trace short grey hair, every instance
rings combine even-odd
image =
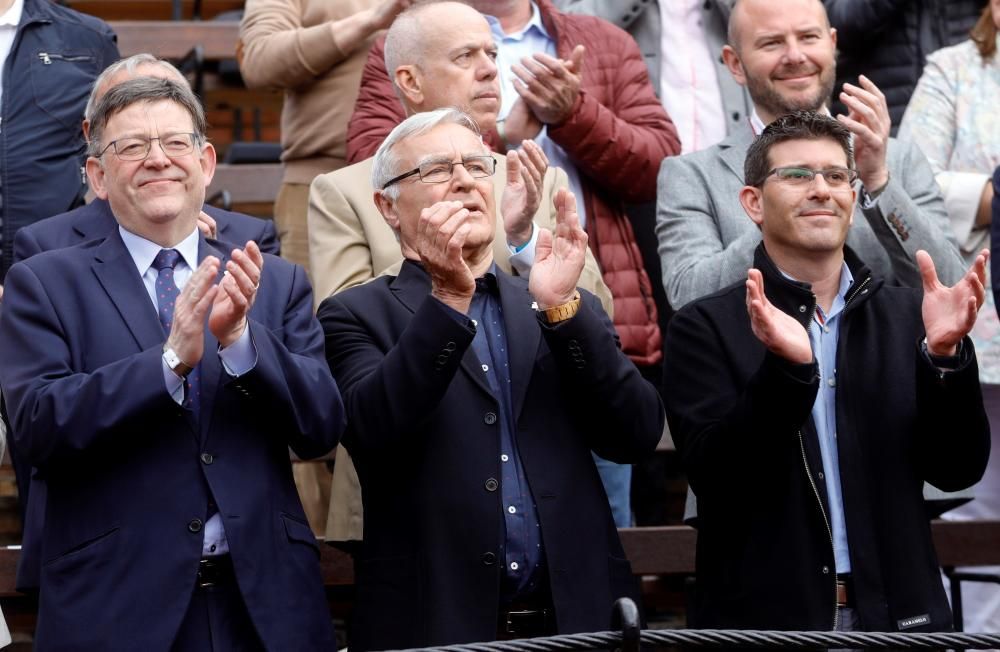
[[[141,53],[120,60],[110,65],[96,78],[86,105],[84,117],[87,121],[92,123],[102,89],[108,81],[124,71],[131,77],[137,76],[136,72],[140,66],[161,66],[167,74],[181,82],[187,83],[186,77],[173,64],[148,53]]]
[[[399,161],[393,150],[396,145],[410,137],[422,135],[442,124],[455,124],[465,127],[475,134],[486,150],[478,125],[469,115],[458,109],[449,107],[412,115],[394,128],[378,148],[373,159],[371,178],[373,188],[387,198],[393,201],[397,200],[399,195],[399,186],[395,184],[383,190],[383,186],[394,177],[401,173],[399,169]]]
[[[203,107],[189,85],[168,79],[149,77],[138,77],[113,86],[98,103],[91,121],[90,133],[91,139],[88,145],[88,153],[92,156],[98,156],[104,148],[103,142],[103,133],[110,118],[134,104],[144,102],[172,101],[182,106],[191,116],[196,145],[200,146],[205,142],[207,126]]]

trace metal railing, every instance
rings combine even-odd
[[[875,649],[1000,649],[1000,634],[974,634],[958,632],[919,633],[875,632],[808,632],[741,630],[640,630],[637,606],[628,597],[616,601],[613,622],[620,630],[501,641],[461,644],[419,649],[440,652],[560,652],[580,650],[615,649],[624,652],[638,652],[640,645],[675,646],[713,648],[806,649],[832,648]]]

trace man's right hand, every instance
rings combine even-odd
[[[525,140],[519,150],[512,150],[507,153],[507,178],[501,200],[501,212],[508,243],[519,248],[530,240],[533,228],[533,218],[540,205],[544,176],[548,167],[548,160],[540,146],[530,140]]]
[[[447,305],[464,314],[468,312],[475,289],[475,279],[463,256],[463,247],[471,227],[467,222],[470,212],[459,201],[442,201],[422,210],[418,224],[415,247],[426,270],[431,277],[432,295]]]
[[[215,282],[219,270],[220,260],[213,256],[208,256],[198,266],[175,301],[174,313],[170,333],[167,339],[167,344],[186,365],[194,367],[200,362],[204,352],[204,331],[207,314],[219,289]]]
[[[764,293],[762,276],[759,270],[753,268],[748,271],[746,301],[753,333],[765,346],[771,352],[795,364],[808,364],[814,359],[808,334],[801,324],[792,317],[777,308],[769,301]]]
[[[387,29],[398,14],[407,8],[412,4],[412,0],[384,0],[381,4],[371,9],[372,13],[372,24],[375,29]]]

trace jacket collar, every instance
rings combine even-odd
[[[793,317],[803,325],[807,330],[816,308],[816,298],[811,289],[811,284],[790,280],[781,272],[767,253],[763,242],[758,245],[754,255],[754,268],[760,270],[764,281],[764,291],[769,301],[779,309]],[[881,284],[872,275],[870,270],[846,244],[844,250],[845,261],[855,280],[845,297],[845,311],[869,297],[873,290]]]
[[[53,22],[53,8],[50,2],[42,0],[24,0],[24,5],[20,25],[21,27],[33,22]]]
[[[741,182],[744,178],[744,165],[748,148],[753,141],[755,137],[747,119],[734,128],[730,134],[718,144],[720,158],[733,172]]]
[[[515,279],[495,265],[494,270],[498,285],[504,322],[508,335],[508,362],[511,371],[512,385],[512,410],[516,421],[523,406],[527,390],[541,341],[541,330],[538,324],[536,311],[532,309],[532,299],[524,282]],[[419,263],[406,259],[403,263],[398,275],[390,284],[391,291],[411,313],[415,313],[430,291],[430,277]],[[483,378],[479,362],[471,345],[463,356],[461,367],[464,373],[485,392],[492,395],[491,391]]]

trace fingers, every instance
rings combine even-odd
[[[539,185],[547,170],[549,162],[542,148],[534,141],[530,139],[526,139],[522,143],[521,147],[518,151],[523,166],[528,170]]]
[[[215,219],[203,211],[198,214],[197,225],[199,229],[205,237],[213,239],[217,237],[217,223]]]
[[[565,79],[573,73],[567,68],[566,62],[543,53],[536,53],[529,57],[522,58],[522,64],[537,77],[554,77],[558,79]]]
[[[924,293],[937,289],[940,285],[936,272],[935,266],[929,254],[924,250],[918,250],[916,254],[916,258],[922,281]]]
[[[573,72],[577,74],[581,72],[586,51],[584,45],[581,44],[576,46],[571,54],[570,62],[571,66],[570,67]]]
[[[451,246],[452,239],[468,218],[470,212],[462,206],[462,202],[454,201],[446,201],[437,203],[422,211],[418,226],[418,233],[423,244],[421,255],[432,255],[427,249],[432,249],[437,252],[442,252],[452,259]],[[464,245],[464,234],[461,241]],[[468,226],[465,230],[467,236]]]
[[[576,229],[580,228],[578,215],[576,208],[576,200],[574,194],[565,188],[561,188],[557,192],[554,202],[557,213],[556,221],[557,225],[557,231],[560,226],[565,225],[572,229]]]
[[[553,247],[553,236],[550,230],[546,228],[539,228],[536,240],[535,251],[535,263],[545,260],[552,253]]]
[[[859,135],[867,135],[865,131],[870,132],[870,135],[882,140],[888,136],[891,125],[887,104],[884,95],[872,82],[862,75],[860,79],[861,86],[845,83],[839,97],[848,108],[849,112],[847,116],[840,116],[848,119],[844,124],[859,130]]]
[[[517,183],[521,177],[521,160],[516,150],[509,150],[506,155],[507,161],[507,175],[506,179],[507,185],[517,184]]]

